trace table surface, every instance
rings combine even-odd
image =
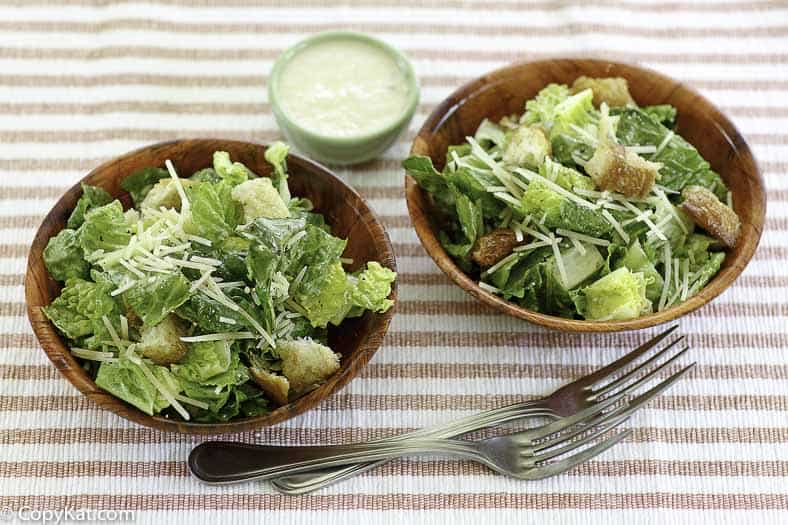
[[[788,520],[788,306],[788,161],[788,3],[765,0],[603,0],[592,7],[557,0],[517,1],[346,0],[338,3],[296,0],[262,6],[251,0],[230,0],[220,8],[205,0],[120,1],[84,0],[11,0],[0,8],[0,507],[59,510],[66,507],[136,511],[136,521],[210,523],[261,520],[277,523],[480,523],[528,519],[583,523],[714,521],[721,524]],[[756,258],[728,292],[680,323],[693,346],[694,373],[631,421],[632,437],[603,456],[560,477],[537,482],[508,480],[472,463],[438,458],[400,460],[356,479],[304,497],[281,496],[264,483],[207,488],[188,476],[184,460],[198,439],[145,429],[96,408],[60,377],[38,346],[25,317],[23,277],[28,246],[37,225],[58,196],[97,163],[147,143],[180,137],[215,136],[266,142],[280,136],[266,99],[266,75],[280,50],[315,31],[340,28],[362,30],[381,36],[410,55],[422,84],[422,102],[408,132],[379,160],[358,168],[337,171],[366,197],[387,226],[398,256],[401,301],[386,341],[371,363],[349,386],[307,414],[241,439],[274,443],[314,443],[362,440],[434,423],[543,393],[616,357],[653,332],[585,337],[553,333],[496,314],[476,303],[446,279],[422,249],[408,219],[398,163],[427,113],[459,83],[514,60],[583,54],[644,64],[687,82],[723,108],[749,140],[770,190],[767,226]]]

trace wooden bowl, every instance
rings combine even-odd
[[[443,249],[438,239],[436,225],[430,220],[434,215],[430,198],[410,176],[406,176],[406,197],[410,216],[423,246],[436,263],[452,280],[478,300],[506,314],[554,329],[577,332],[602,332],[640,329],[671,321],[702,306],[723,292],[740,274],[755,252],[764,224],[766,198],[763,181],[749,147],[735,126],[709,101],[690,88],[662,74],[636,66],[593,59],[554,59],[512,65],[489,73],[459,88],[433,111],[414,140],[411,154],[430,156],[438,169],[443,168],[447,146],[464,142],[465,136],[472,136],[484,117],[496,121],[505,116],[524,111],[524,103],[549,83],[571,84],[578,76],[627,78],[632,96],[639,105],[670,104],[678,109],[678,133],[693,144],[730,187],[735,209],[742,221],[741,236],[735,249],[728,254],[719,273],[703,290],[686,301],[669,309],[630,320],[602,322],[574,320],[538,313],[505,300],[480,288],[475,281],[463,272]]]
[[[330,347],[341,354],[341,368],[322,385],[300,398],[265,415],[234,420],[224,423],[200,423],[179,421],[158,416],[150,416],[99,388],[71,354],[63,339],[43,313],[41,307],[50,304],[59,294],[61,286],[49,276],[44,266],[42,253],[49,239],[61,231],[82,192],[78,183],[65,193],[48,214],[33,240],[29,255],[25,286],[28,314],[33,330],[45,352],[56,367],[75,387],[100,406],[136,423],[161,430],[197,434],[215,434],[245,431],[275,424],[295,416],[313,407],[349,382],[369,360],[381,344],[393,313],[393,308],[384,314],[367,313],[362,317],[345,321],[341,327],[328,330]],[[344,256],[353,258],[355,268],[374,260],[396,272],[395,258],[388,236],[380,222],[357,193],[325,168],[313,162],[292,154],[288,157],[289,183],[293,195],[311,199],[317,211],[325,215],[334,235],[349,239]],[[137,169],[152,166],[163,166],[165,160],[170,158],[181,173],[190,173],[211,165],[213,152],[219,150],[228,151],[234,161],[240,161],[260,176],[271,174],[271,167],[264,159],[265,145],[225,140],[195,139],[155,144],[124,155],[97,167],[81,181],[101,187],[122,201],[127,208],[131,203],[130,197],[120,186],[120,181]],[[391,298],[396,300],[396,283],[393,284]]]

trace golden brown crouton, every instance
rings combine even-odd
[[[158,324],[150,327],[143,326],[140,335],[140,341],[136,347],[145,357],[149,358],[155,363],[159,365],[167,365],[178,362],[182,359],[186,352],[187,348],[180,338],[183,334],[183,330],[181,324],[174,315],[170,315]]]
[[[740,231],[741,223],[735,211],[721,202],[714,193],[702,186],[686,186],[682,192],[683,201],[681,207],[691,218],[698,225],[729,248],[734,248]]]
[[[331,349],[310,339],[299,339],[279,342],[276,349],[281,361],[282,373],[288,380],[293,393],[300,395],[320,384],[339,369],[339,354],[334,353]]]
[[[478,238],[471,252],[471,258],[480,266],[486,268],[492,266],[512,252],[514,248],[518,243],[514,231],[510,229],[502,228],[498,228],[485,235]]]
[[[249,371],[252,378],[268,396],[272,400],[279,405],[287,404],[288,400],[290,385],[288,379],[285,377],[263,369],[250,366]]]
[[[571,87],[571,93],[575,94],[586,89],[591,89],[594,95],[593,100],[594,105],[598,107],[604,102],[613,107],[632,105],[636,104],[629,92],[627,80],[619,77],[601,78],[593,78],[582,76],[576,79]]]
[[[585,167],[586,172],[592,177],[596,186],[604,190],[620,193],[629,197],[644,198],[651,190],[657,177],[661,164],[648,161],[628,150],[623,146],[608,140],[602,140],[591,158],[587,163]]]

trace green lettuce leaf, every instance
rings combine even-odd
[[[85,214],[90,210],[104,205],[112,201],[112,197],[103,189],[99,187],[88,185],[83,183],[81,186],[83,192],[68,220],[66,227],[72,229],[76,229],[80,227],[84,221]]]
[[[222,181],[222,176],[221,178],[212,167],[210,168],[205,168],[197,171],[190,176],[189,179],[196,182],[202,182],[217,183]]]
[[[158,181],[169,177],[169,173],[166,169],[150,167],[139,169],[121,181],[121,187],[130,194],[136,207],[140,205],[148,193]]]
[[[610,234],[612,227],[599,211],[582,206],[574,202],[548,187],[545,183],[535,179],[529,186],[522,196],[522,205],[523,211],[533,216],[536,221],[540,221],[544,218],[543,224],[550,229],[561,228],[596,237],[604,237]]]
[[[114,285],[107,283],[96,283],[77,278],[73,278],[66,281],[66,285],[60,294],[50,305],[43,308],[45,314],[61,332],[69,338],[74,340],[91,335],[96,331],[97,325],[103,326],[102,317],[106,316],[112,319],[117,318],[120,312],[115,302],[110,295]]]
[[[456,212],[459,222],[461,238],[453,242],[442,242],[444,249],[456,258],[465,259],[472,249],[478,237],[484,233],[483,215],[481,202],[473,203],[470,198],[459,192],[456,197]]]
[[[525,105],[526,110],[520,122],[527,125],[539,125],[548,131],[552,126],[555,115],[556,107],[563,102],[569,97],[569,90],[567,86],[562,84],[550,84],[544,88],[533,98],[527,101]]]
[[[653,302],[659,300],[663,286],[664,281],[662,275],[656,270],[655,266],[642,247],[638,239],[634,240],[614,265],[615,270],[624,266],[633,272],[639,272],[643,274],[646,280],[646,297]]]
[[[576,158],[587,160],[592,157],[596,146],[597,129],[599,122],[599,112],[593,108],[593,90],[587,89],[568,98],[555,107],[553,125],[550,129],[550,138],[552,145],[552,155],[555,160],[567,166],[574,166]]]
[[[439,172],[434,168],[433,163],[430,157],[417,155],[409,157],[402,162],[402,166],[411,177],[416,181],[419,186],[430,194],[435,202],[442,211],[451,215],[455,214],[455,191],[451,188],[448,180]]]
[[[199,326],[199,332],[206,333],[235,332],[240,331],[254,331],[254,328],[250,322],[236,311],[232,310],[223,304],[201,293],[196,293],[191,295],[187,301],[177,308],[175,312],[177,316],[192,322]],[[241,289],[224,289],[224,293],[266,328],[270,328],[270,323],[266,323],[259,316],[260,311]],[[234,322],[225,322],[222,318],[234,320]]]
[[[215,171],[222,179],[226,181],[232,186],[234,186],[244,182],[255,175],[243,164],[238,162],[231,162],[229,153],[222,151],[215,151],[213,157],[213,167]]]
[[[84,222],[78,231],[79,241],[85,255],[89,258],[94,251],[101,250],[108,252],[127,246],[131,236],[123,211],[121,203],[116,200],[108,204],[88,211],[85,216]]]
[[[674,129],[676,124],[677,112],[676,108],[668,104],[646,106],[641,108],[643,112],[657,122],[670,129]]]
[[[95,381],[98,386],[122,400],[138,408],[149,415],[152,415],[163,408],[158,402],[160,394],[156,388],[149,380],[138,365],[123,357],[115,362],[103,362],[99,368]],[[152,369],[155,365],[147,365]]]
[[[506,140],[506,134],[503,128],[496,124],[485,118],[479,126],[474,135],[474,139],[481,145],[488,148],[492,146],[502,146]]]
[[[360,315],[365,310],[370,310],[379,313],[384,313],[395,303],[387,297],[391,294],[391,285],[396,277],[396,273],[374,261],[370,261],[364,270],[355,275],[356,281],[349,291],[351,302],[356,313]]]
[[[270,145],[266,150],[264,154],[264,159],[274,166],[274,172],[271,178],[273,184],[277,189],[283,202],[288,205],[291,197],[287,181],[288,179],[286,159],[289,153],[289,146],[283,142],[277,141]]]
[[[642,273],[633,273],[625,266],[610,273],[584,288],[574,297],[578,312],[587,320],[623,320],[632,319],[651,312],[652,304],[646,296],[646,279]]]
[[[695,293],[704,287],[719,271],[726,256],[725,252],[714,252],[709,255],[707,260],[698,268],[694,275],[694,279],[691,285],[691,291]]]
[[[229,370],[233,362],[233,354],[228,343],[224,341],[209,341],[189,344],[187,352],[179,363],[171,365],[172,372],[179,378],[201,384],[219,384],[209,380],[213,377],[220,375]],[[226,386],[229,382],[221,385]]]
[[[169,314],[173,312],[180,306],[189,299],[190,282],[179,272],[167,274],[157,274],[148,276],[140,283],[122,294],[124,298],[136,314],[142,319],[143,323],[150,326],[158,324]]]
[[[557,184],[568,191],[572,191],[576,188],[591,190],[595,190],[595,185],[592,179],[572,168],[564,166],[554,161],[548,157],[545,161],[539,168],[539,174],[549,180]]]
[[[231,196],[232,187],[227,182],[223,181],[217,184],[207,183],[194,184],[186,189],[191,206],[191,213],[186,228],[189,232],[206,238],[215,243],[219,243],[232,234],[242,219],[242,208]]]
[[[294,299],[303,309],[313,327],[325,327],[330,322],[338,325],[350,310],[349,290],[350,288],[347,276],[339,260],[329,265],[309,267],[302,281],[302,285],[297,288]]]
[[[65,281],[76,277],[83,278],[88,276],[89,264],[85,260],[81,245],[79,243],[77,232],[72,229],[65,229],[50,239],[43,253],[43,258],[47,269],[50,275],[55,279],[59,281]]]
[[[663,141],[668,140],[659,152],[652,155],[644,155],[648,160],[661,163],[659,184],[673,190],[678,191],[688,185],[700,185],[708,188],[724,200],[727,192],[727,188],[719,175],[712,171],[709,164],[690,143],[677,134],[669,135],[673,132],[658,122],[640,108],[625,108],[619,114],[616,135],[620,142],[626,146],[643,145],[653,145],[659,148]]]

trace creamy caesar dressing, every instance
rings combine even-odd
[[[292,121],[310,131],[323,135],[342,137],[351,137],[365,135],[383,129],[397,120],[405,111],[408,103],[409,85],[405,74],[392,56],[383,49],[363,41],[348,38],[317,43],[300,51],[285,65],[278,84],[279,98],[283,110]]]

